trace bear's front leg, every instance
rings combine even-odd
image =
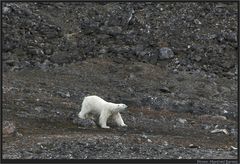
[[[102,128],[109,128],[111,127],[107,126],[107,119],[109,118],[110,114],[107,112],[103,112],[105,111],[101,112],[99,119],[99,124],[101,127]]]
[[[118,111],[118,113],[113,115],[113,118],[117,124],[117,125],[125,127],[127,127],[127,126],[124,122],[122,118],[120,113]]]
[[[82,111],[80,111],[78,115],[79,118],[84,119],[86,118],[86,112]]]

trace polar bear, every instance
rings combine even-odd
[[[101,127],[102,128],[109,128],[111,127],[107,126],[107,121],[110,116],[112,116],[117,125],[122,126],[127,126],[124,122],[119,112],[124,111],[128,106],[124,104],[117,104],[109,102],[108,102],[97,96],[93,95],[94,96],[89,96],[85,97],[82,103],[81,111],[79,112],[78,117],[84,119],[85,119],[88,114],[98,115],[99,117],[99,124]]]

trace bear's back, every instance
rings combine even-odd
[[[84,98],[83,104],[89,108],[91,108],[91,110],[98,112],[100,112],[100,110],[104,109],[104,108],[107,104],[109,102],[107,102],[101,98],[97,96],[93,95],[94,96],[88,96]]]

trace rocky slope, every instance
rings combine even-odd
[[[237,40],[237,7],[236,3],[165,3],[160,3],[72,3],[67,4],[61,3],[9,3],[3,4],[3,59],[7,66],[14,66],[19,69],[29,66],[40,66],[69,63],[86,59],[86,58],[108,56],[117,60],[119,58],[127,60],[134,60],[143,61],[155,64],[162,59],[168,59],[175,55],[175,59],[168,63],[177,70],[192,70],[199,71],[203,70],[216,75],[235,77],[237,68],[236,66]]]
[[[2,54],[3,62],[3,119],[4,123],[3,158],[8,159],[21,158],[46,159],[121,158],[119,159],[146,158],[166,159],[179,158],[193,159],[200,158],[226,158],[237,159],[237,153],[237,94],[237,3],[169,3],[165,2],[123,3],[84,3],[80,2],[70,3],[31,2],[27,3],[3,3],[2,10],[3,50]],[[123,113],[123,118],[130,127],[120,128],[110,121],[111,130],[102,130],[93,120],[79,120],[77,116],[84,96],[95,94],[109,101],[126,103],[130,108]]]

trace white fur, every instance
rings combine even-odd
[[[119,112],[123,111],[124,110],[127,108],[127,105],[123,104],[117,104],[109,102],[108,102],[97,96],[88,96],[86,97],[85,97],[82,103],[82,107],[81,110],[78,115],[79,117],[80,118],[85,119],[89,113],[100,116],[99,117],[99,124],[101,127],[102,128],[109,128],[111,127],[107,126],[107,121],[110,116],[112,116],[116,123],[120,126],[127,126],[124,122]]]

